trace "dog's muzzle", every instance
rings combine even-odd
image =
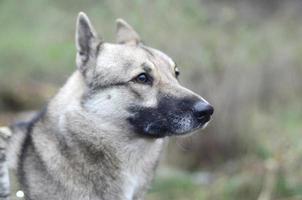
[[[129,110],[132,115],[128,119],[129,123],[131,124],[134,129],[134,132],[144,136],[158,138],[167,136],[178,135],[183,135],[191,132],[200,128],[204,128],[210,120],[214,112],[214,108],[208,103],[196,97],[188,98],[176,98],[165,96],[159,100],[158,106],[153,108],[149,107],[132,106]]]

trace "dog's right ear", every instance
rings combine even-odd
[[[86,71],[85,67],[89,61],[89,60],[94,59],[96,55],[96,50],[97,52],[100,45],[101,45],[102,41],[97,35],[97,34],[90,21],[86,14],[82,12],[80,12],[77,19],[76,30],[76,40],[77,56],[76,60],[77,66],[80,70],[81,71]]]
[[[117,19],[116,22],[116,37],[117,43],[122,44],[136,45],[140,43],[141,41],[140,37],[138,34],[125,20],[121,19]]]

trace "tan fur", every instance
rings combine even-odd
[[[28,126],[28,130],[20,134],[14,133],[19,139],[12,141],[9,149],[10,155],[18,155],[18,169],[20,180],[27,198],[31,200],[51,200],[55,199],[74,200],[136,200],[143,199],[152,179],[166,140],[164,136],[161,138],[147,137],[135,131],[135,126],[129,122],[136,114],[130,109],[137,108],[143,108],[148,111],[167,104],[159,101],[162,99],[176,99],[177,105],[182,105],[181,100],[191,101],[203,100],[200,96],[181,86],[177,80],[175,74],[176,66],[172,59],[162,52],[142,44],[138,35],[131,26],[121,19],[117,20],[117,44],[105,43],[97,34],[88,18],[84,13],[80,13],[77,21],[76,42],[77,54],[76,59],[77,69],[58,93],[49,103],[46,110]],[[185,134],[201,126],[193,127],[193,116],[184,112],[192,112],[184,106],[184,111],[172,121],[177,128],[175,134],[180,132]],[[152,84],[141,84],[136,81],[136,77],[143,73],[148,73],[152,78]],[[14,127],[15,132],[22,132],[18,127]],[[13,148],[16,144],[20,148]],[[159,112],[168,112],[163,109]]]

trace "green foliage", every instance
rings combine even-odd
[[[157,200],[162,199],[162,200],[167,199],[183,199],[181,200],[189,199],[187,200],[202,199],[203,197],[203,192],[198,185],[194,184],[190,176],[181,176],[177,175],[179,176],[173,177],[160,178],[156,180],[153,187],[149,194],[152,198]]]

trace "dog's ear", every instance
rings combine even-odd
[[[76,39],[77,57],[76,62],[77,60],[77,65],[80,70],[84,70],[80,68],[82,68],[86,65],[89,60],[95,56],[97,50],[102,42],[102,41],[97,35],[97,34],[90,21],[86,14],[82,12],[80,12],[77,19],[76,30]]]
[[[140,43],[141,41],[139,36],[135,30],[125,21],[122,19],[117,19],[116,22],[117,26],[116,33],[116,37],[117,43],[123,44],[127,44],[136,45]]]

